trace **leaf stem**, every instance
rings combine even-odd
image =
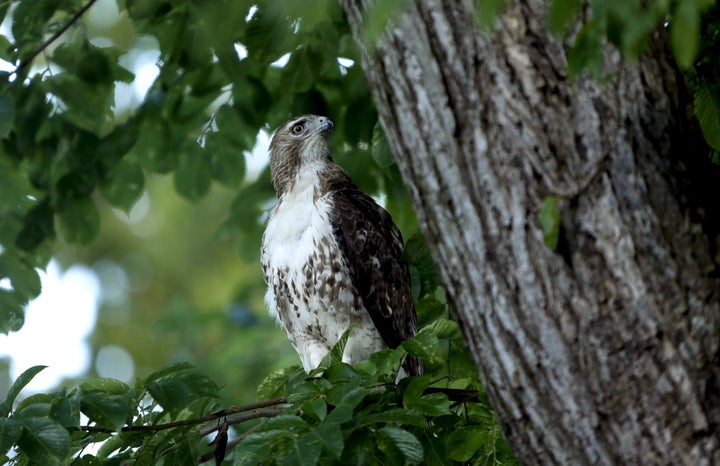
[[[17,75],[25,68],[41,53],[51,44],[69,29],[73,24],[79,20],[82,16],[97,0],[89,0],[88,3],[78,10],[69,21],[47,39],[27,58],[20,63],[10,75]]]

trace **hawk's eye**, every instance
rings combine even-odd
[[[292,127],[292,133],[298,135],[302,133],[304,129],[304,125],[302,124],[297,124]]]

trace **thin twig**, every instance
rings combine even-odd
[[[71,19],[64,25],[46,40],[27,58],[21,62],[11,74],[11,75],[17,75],[25,68],[41,53],[51,44],[69,29],[73,24],[79,20],[82,16],[97,0],[89,0],[88,3],[75,13]]]
[[[209,415],[154,425],[125,426],[121,428],[121,432],[151,432],[164,430],[172,428],[200,424],[226,417],[229,424],[243,422],[250,419],[265,417],[271,417],[277,415],[280,408],[268,409],[261,409],[267,407],[287,403],[287,398],[277,398],[277,399],[260,402],[242,406],[237,406],[218,411]],[[111,433],[115,431],[97,426],[81,426],[80,429],[87,432],[106,433]],[[241,416],[228,416],[237,413],[247,413]],[[235,422],[230,422],[231,418]]]
[[[245,413],[240,413],[233,416],[228,416],[222,424],[231,425],[237,424],[248,420],[266,417],[274,417],[281,413],[284,409],[282,408],[267,408],[265,409],[260,409]],[[199,430],[199,433],[203,436],[209,434],[219,429],[220,425],[209,425]]]

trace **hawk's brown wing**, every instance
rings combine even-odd
[[[401,234],[388,213],[366,194],[353,186],[335,191],[332,195],[333,207],[331,218],[334,235],[349,269],[353,283],[382,338],[390,348],[396,348],[403,341],[413,336],[416,332],[417,322],[412,296],[410,277],[408,266],[402,259],[403,245]],[[415,358],[407,357],[403,365],[409,375],[417,375],[421,373],[421,363]]]

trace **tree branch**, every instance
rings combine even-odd
[[[286,403],[288,398],[278,398],[274,399],[242,406],[237,406],[218,411],[208,415],[194,418],[154,425],[127,426],[121,427],[121,432],[152,432],[164,430],[177,427],[199,424],[223,418],[227,418],[225,422],[229,425],[243,422],[247,420],[265,417],[273,417],[283,410],[281,408],[263,409],[268,407]],[[81,426],[80,430],[87,432],[106,433],[113,433],[113,430],[97,426]],[[214,426],[207,433],[217,430],[218,426]],[[238,414],[235,416],[228,416],[232,414]]]
[[[75,23],[79,20],[82,16],[97,0],[89,0],[88,3],[78,10],[69,21],[40,45],[29,57],[22,61],[10,75],[18,75],[25,68],[41,53],[51,44],[63,34]]]

